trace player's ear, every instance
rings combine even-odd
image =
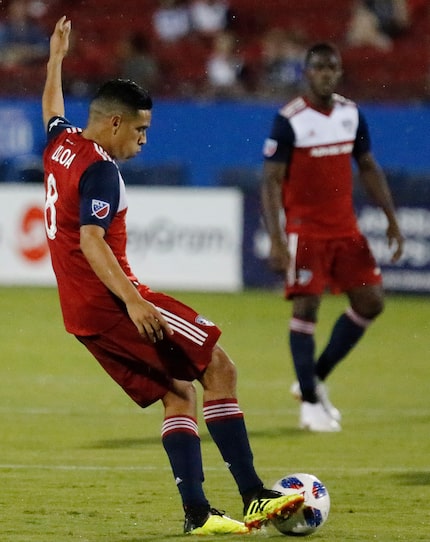
[[[111,117],[111,124],[115,135],[119,128],[121,123],[121,115],[113,115],[115,116]]]

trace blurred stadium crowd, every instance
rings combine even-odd
[[[301,89],[301,67],[306,46],[318,41],[331,41],[340,48],[344,63],[344,78],[341,91],[357,100],[368,101],[427,102],[430,95],[428,88],[430,68],[430,2],[425,0],[194,0],[56,0],[0,0],[0,97],[27,97],[40,96],[44,80],[49,37],[56,20],[65,13],[72,20],[73,36],[71,51],[64,64],[65,93],[79,97],[88,96],[104,79],[121,76],[134,79],[150,89],[155,96],[170,98],[286,100]]]

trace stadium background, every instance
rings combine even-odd
[[[149,143],[140,156],[124,166],[124,175],[129,185],[154,186],[172,186],[181,191],[200,192],[203,199],[211,197],[205,188],[234,187],[242,194],[243,214],[236,217],[242,231],[240,280],[232,281],[237,286],[272,286],[279,280],[270,274],[264,266],[265,242],[259,219],[258,186],[261,168],[261,145],[279,103],[263,102],[251,96],[239,101],[212,101],[194,97],[192,89],[198,89],[204,80],[204,60],[209,52],[205,44],[190,37],[172,46],[161,43],[151,32],[151,20],[158,3],[154,0],[106,0],[100,14],[100,3],[94,0],[48,2],[40,22],[50,32],[56,19],[65,12],[72,20],[79,47],[74,48],[64,64],[65,81],[78,76],[85,78],[91,87],[116,74],[115,53],[119,40],[133,29],[148,31],[153,49],[163,66],[163,86],[155,99],[154,122],[149,135]],[[344,61],[345,75],[340,91],[358,101],[367,115],[373,136],[375,154],[388,176],[407,238],[406,254],[400,266],[391,268],[383,242],[383,226],[378,215],[357,192],[357,206],[362,226],[377,254],[390,289],[401,291],[430,292],[430,108],[428,104],[429,52],[429,2],[417,2],[410,31],[396,40],[391,52],[379,52],[367,47],[350,48],[343,46],[345,31],[353,2],[331,0],[265,0],[229,0],[236,14],[235,25],[241,51],[248,59],[257,55],[261,36],[265,29],[277,25],[301,27],[311,41],[329,40],[339,44]],[[0,189],[19,188],[14,199],[24,197],[23,217],[0,223],[0,256],[3,261],[11,248],[24,233],[27,243],[40,243],[40,221],[29,218],[25,196],[41,184],[41,155],[44,139],[41,121],[40,98],[45,72],[44,63],[1,70],[2,84],[0,90]],[[67,114],[77,125],[85,122],[88,96],[67,96]],[[0,281],[10,285],[17,274],[14,267],[7,278],[0,277]],[[25,281],[30,282],[34,268],[30,267]],[[7,197],[0,197],[0,205],[5,205]],[[160,192],[161,207],[165,193]]]

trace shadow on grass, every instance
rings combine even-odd
[[[119,439],[112,439],[102,440],[94,443],[90,448],[95,449],[119,449],[140,448],[143,446],[148,445],[159,444],[161,441],[161,436],[150,436],[152,437]],[[272,439],[276,440],[280,437],[293,436],[295,437],[302,436],[306,437],[310,434],[299,429],[289,427],[291,428],[274,428],[266,430],[252,430],[248,432],[250,439],[253,440],[261,438],[268,439]],[[212,440],[209,435],[202,435],[201,438],[202,442],[207,442]]]
[[[161,542],[161,540],[175,540],[183,539],[187,535],[182,534],[170,534],[172,535],[167,534],[163,535],[161,539],[160,536],[141,536],[137,538],[136,537],[130,538],[119,538],[111,542]],[[207,537],[204,538],[208,542]],[[189,540],[189,535],[187,537]],[[213,539],[213,537],[210,538]]]
[[[187,535],[181,534],[174,534],[170,535],[166,534],[161,537],[159,536],[143,536],[136,538],[137,537],[129,538],[119,538],[112,542],[160,542],[166,540],[176,540],[183,539]],[[207,537],[204,538],[208,542]],[[189,534],[186,538],[189,539]],[[213,539],[213,537],[210,538]]]
[[[95,442],[87,448],[96,449],[120,449],[141,448],[144,446],[160,444],[161,440],[161,436],[155,437],[141,438],[113,439],[102,440]]]
[[[396,480],[398,480],[401,485],[410,486],[423,486],[430,485],[430,471],[412,471],[410,472],[398,473],[392,476]]]

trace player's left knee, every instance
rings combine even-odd
[[[363,303],[360,307],[356,307],[355,310],[361,317],[368,320],[372,320],[376,318],[383,312],[384,308],[384,301],[382,297],[376,296],[375,297],[367,299],[365,303]]]
[[[374,320],[375,319],[383,312],[384,308],[383,303],[381,304],[375,304],[371,309],[366,317],[370,320]]]
[[[367,320],[372,320],[379,316],[384,311],[384,294],[383,289],[379,286],[366,287],[357,289],[349,292],[349,298],[351,305],[351,307],[357,315]]]

